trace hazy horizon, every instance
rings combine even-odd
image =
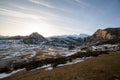
[[[120,27],[120,0],[1,0],[0,3],[0,35],[9,36],[23,35],[23,36],[31,34],[33,32],[37,32],[42,35],[46,37],[60,35],[67,35],[78,34],[83,33],[91,35],[98,29],[102,29],[110,27]]]

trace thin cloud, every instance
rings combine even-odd
[[[40,13],[43,17],[43,15],[47,15],[55,17],[53,16],[57,15],[53,13],[42,9],[40,10],[39,8],[39,11],[36,7],[32,6],[24,5],[22,6],[18,4],[10,3],[8,4],[11,6],[17,8],[24,11],[25,12],[35,13],[39,13],[40,16]],[[50,2],[44,2],[47,3],[50,5],[49,8],[55,8],[53,9],[56,10],[62,13],[66,13],[69,14],[74,13],[72,11],[67,8],[63,8],[51,5],[51,4],[48,3]],[[38,0],[27,0],[33,3],[37,4],[39,4],[31,1],[36,1]],[[48,7],[49,6],[45,7],[48,8]],[[39,2],[40,1],[38,1],[38,2]],[[44,6],[45,6],[45,5],[44,4]],[[52,7],[50,7],[50,6],[51,6]],[[45,17],[46,17],[47,16],[45,16]]]
[[[0,15],[11,16],[12,17],[23,18],[27,18],[36,19],[43,18],[43,17],[31,14],[28,14],[16,11],[6,9],[0,8]]]
[[[33,14],[37,14],[43,17],[49,16],[53,16],[52,17],[54,16],[55,18],[55,14],[51,13],[47,11],[41,10],[39,10],[33,7],[33,8],[28,7],[26,6],[22,6],[14,4],[11,4],[11,6],[12,6],[19,9],[23,12],[32,13]],[[48,18],[49,17],[47,17],[47,18]]]
[[[90,5],[82,0],[73,0],[78,3],[79,3],[82,8],[85,8],[89,6]]]
[[[10,4],[12,6],[21,10],[19,10],[26,13],[30,13],[35,15],[35,14],[40,16],[43,17],[44,20],[50,20],[50,21],[55,19],[56,20],[56,19],[60,19],[62,16],[58,15],[58,14],[54,14],[55,13],[49,12],[50,11],[38,10],[37,9],[33,7],[33,8],[29,8],[28,6],[21,6],[22,5]],[[61,9],[58,9],[59,10],[64,12],[68,12],[70,13],[68,10],[64,9],[61,10]],[[56,8],[57,9],[57,8]]]
[[[48,2],[47,2],[44,0],[29,0],[30,2],[44,6],[50,8],[56,8]]]
[[[63,12],[71,13],[71,11],[70,10],[61,8],[54,6],[47,1],[43,0],[27,0],[33,3],[41,5],[49,8],[53,8],[59,10]]]

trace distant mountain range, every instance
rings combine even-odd
[[[90,36],[90,35],[82,33],[78,35],[76,34],[70,35],[66,35],[56,36],[52,36],[52,37],[61,38],[73,37],[76,38],[82,38],[83,39],[89,36]],[[51,37],[50,37],[50,38],[51,38]]]
[[[4,36],[0,35],[0,39],[5,38],[9,38],[9,36]]]
[[[79,46],[84,42],[84,38],[90,36],[86,34],[74,35],[66,35],[56,36],[48,37],[46,38],[39,34],[40,33],[35,32],[33,33],[28,36],[19,36],[7,37],[5,38],[1,37],[1,39],[12,40],[21,40],[23,43],[28,44],[43,44],[44,42],[45,45],[56,46],[64,47],[68,47],[73,46],[71,47]]]
[[[74,35],[63,35],[59,36],[45,37],[36,32],[33,33],[28,36],[16,36],[10,37],[6,36],[8,37],[4,36],[0,36],[0,39],[5,39],[10,40],[8,39],[17,40],[22,40],[23,43],[28,44],[39,44],[44,43],[45,45],[60,46],[64,47],[75,46],[79,46],[83,44],[83,43],[87,43],[92,44],[90,43],[97,44],[102,42],[103,43],[108,43],[106,42],[113,43],[119,43],[120,41],[119,42],[120,36],[120,28],[107,28],[105,29],[99,29],[91,36],[86,34]],[[109,40],[111,41],[108,41]]]
[[[49,45],[60,46],[65,47],[74,46],[72,47],[76,46],[80,46],[84,41],[84,38],[90,36],[85,34],[81,34],[79,35],[65,35],[59,36],[55,36],[48,38],[48,42],[45,44]]]

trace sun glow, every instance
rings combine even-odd
[[[24,33],[29,35],[30,34],[33,32],[37,32],[42,35],[46,37],[54,34],[51,32],[54,32],[53,26],[52,28],[49,24],[48,26],[48,23],[44,24],[46,23],[38,23],[32,22],[34,23],[28,23],[24,28],[25,32],[24,30]]]

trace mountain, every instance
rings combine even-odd
[[[60,38],[64,38],[71,37],[78,38],[82,38],[82,39],[90,36],[90,35],[82,33],[78,35],[76,34],[71,35],[67,35],[55,36],[49,37],[48,39],[53,37]]]
[[[68,47],[73,47],[82,45],[84,41],[84,38],[90,36],[86,34],[81,34],[79,35],[68,35],[56,36],[50,37],[48,38],[48,42],[45,44],[55,46]]]
[[[4,36],[0,35],[0,40],[2,40],[10,37],[8,36]]]
[[[90,36],[90,35],[82,33],[78,36],[83,39]]]
[[[103,30],[101,29],[97,30],[93,35],[94,38],[99,39],[111,39],[120,37],[120,28],[108,28],[104,29]]]
[[[83,42],[83,40],[84,38],[90,36],[86,34],[74,35],[76,34],[72,35],[68,35],[54,36],[47,38],[43,37],[43,36],[36,32],[34,32],[28,36],[14,36],[3,38],[3,37],[0,39],[7,40],[21,40],[23,43],[28,44],[41,44],[41,42],[44,42],[45,45],[58,46],[62,47],[66,47],[75,46],[73,47],[77,46],[80,46]]]
[[[111,40],[110,43],[113,39],[119,39],[120,37],[120,28],[108,28],[104,29],[98,29],[92,36],[85,38],[85,41],[88,42],[95,42],[93,43],[98,42]],[[115,41],[116,40],[114,40],[114,41]]]
[[[23,42],[27,44],[38,44],[46,40],[43,36],[36,32],[32,33],[31,35],[27,36],[23,39]]]
[[[68,36],[70,37],[79,38],[85,39],[84,38],[91,36],[90,35],[82,33],[78,35],[74,34],[75,35],[69,35],[65,37],[69,37]]]
[[[20,40],[25,38],[27,36],[1,36],[0,34],[0,40]]]

